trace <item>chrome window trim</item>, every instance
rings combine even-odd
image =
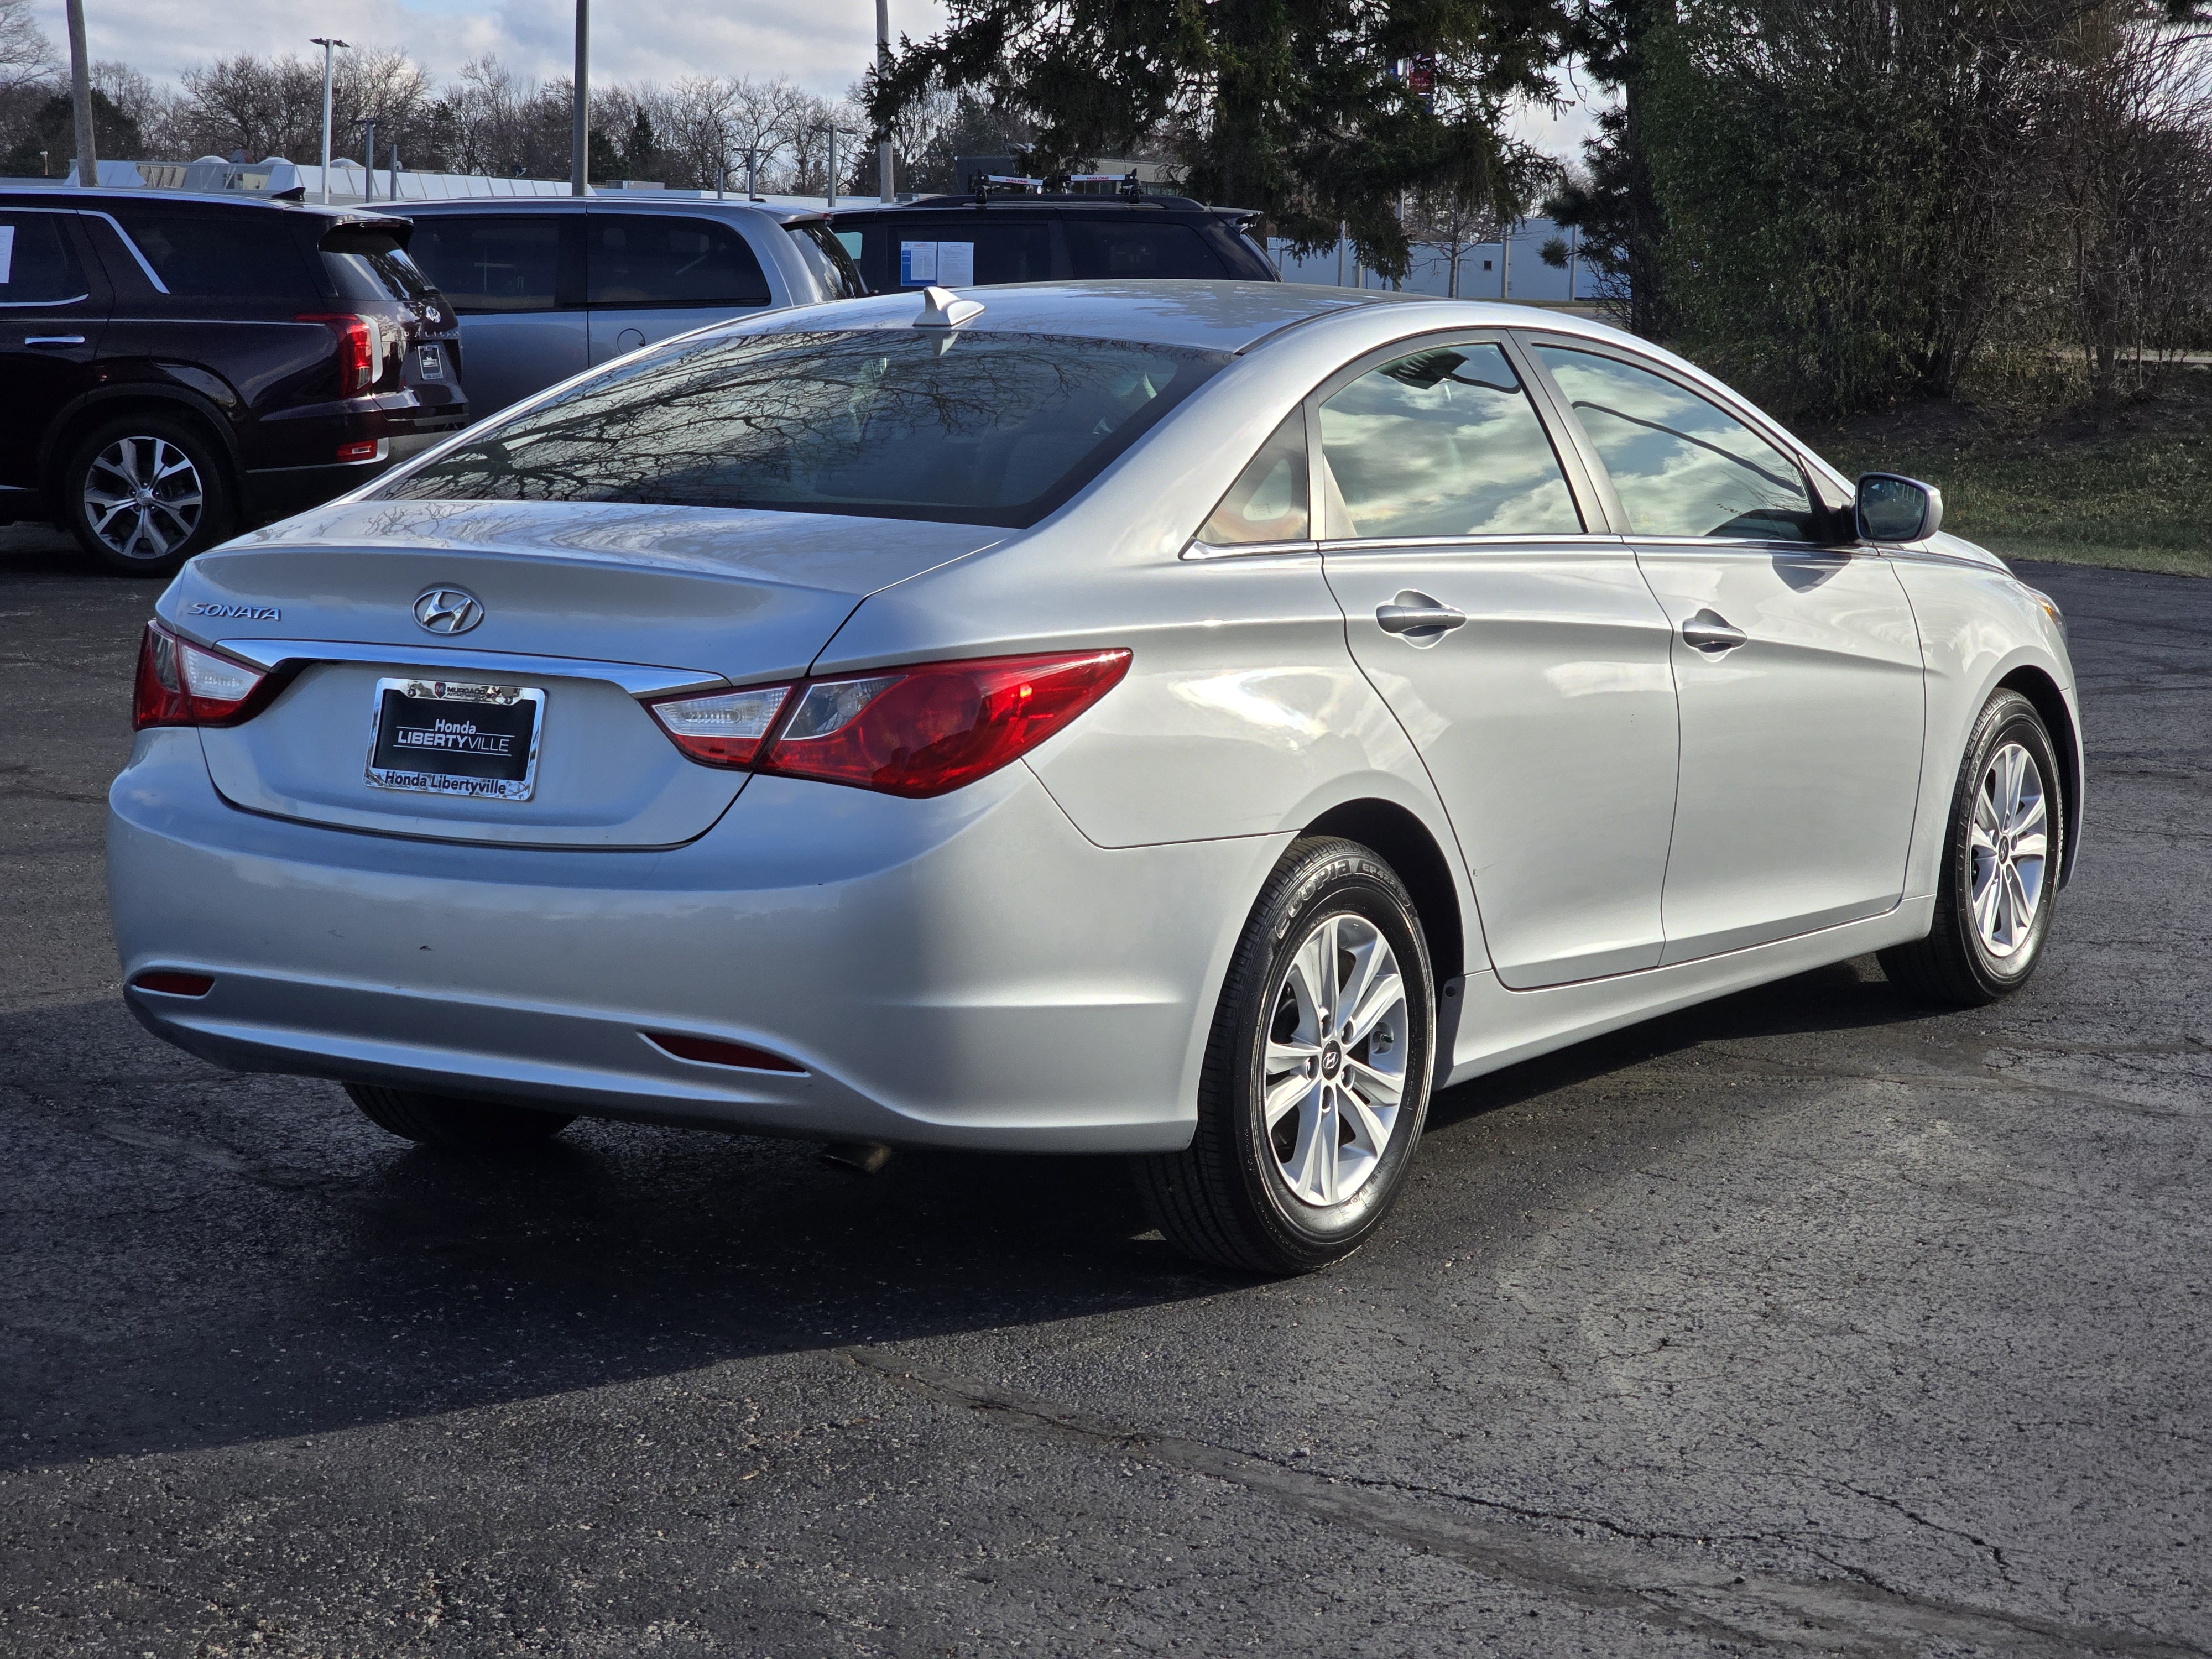
[[[706,691],[730,685],[722,674],[704,671],[422,646],[406,642],[380,643],[246,638],[216,640],[216,647],[269,671],[286,664],[345,663],[385,664],[402,668],[415,665],[465,672],[496,680],[527,676],[611,681],[635,697]]]
[[[85,216],[103,220],[110,226],[138,264],[143,273],[159,294],[168,296],[170,292],[130,234],[112,215],[94,210],[82,210]]]
[[[1546,532],[1525,535],[1504,534],[1326,539],[1318,544],[1322,553],[1383,552],[1427,550],[1447,551],[1492,548],[1510,550],[1552,548],[1618,550],[1625,546],[1627,538],[1607,532],[1585,532],[1579,534]]]
[[[1194,538],[1178,556],[1181,560],[1194,562],[1279,555],[1301,555],[1318,552],[1320,544],[1311,539],[1292,540],[1236,544],[1211,544]]]

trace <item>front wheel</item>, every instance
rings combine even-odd
[[[1224,986],[1201,1076],[1195,1137],[1185,1152],[1134,1159],[1137,1183],[1164,1237],[1187,1254],[1219,1267],[1279,1274],[1308,1272],[1347,1256],[1381,1224],[1402,1185],[1425,1122],[1434,1062],[1435,1002],[1432,974],[1418,915],[1396,873],[1369,848],[1336,838],[1305,838],[1291,846],[1260,895]]]
[[[2064,841],[2058,767],[2047,729],[2033,704],[2016,693],[2002,690],[1990,699],[1974,726],[1954,790],[1932,929],[1927,939],[1881,951],[1878,957],[1891,981],[1916,997],[1956,1006],[1984,1006],[2021,988],[2033,974],[2051,926]]]

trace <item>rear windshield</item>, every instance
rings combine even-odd
[[[886,516],[1019,527],[1036,522],[1074,494],[1164,413],[1228,360],[1223,354],[1054,336],[902,330],[750,333],[687,342],[617,367],[486,431],[375,492],[380,499],[606,501]]]
[[[325,234],[318,245],[325,268],[337,293],[343,298],[368,301],[395,300],[434,305],[439,299],[435,288],[413,262],[401,240],[388,230],[363,226],[343,226]]]

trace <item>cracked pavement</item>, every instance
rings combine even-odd
[[[2212,702],[2212,582],[2051,566],[2025,569],[2069,615],[2088,721],[2089,837],[2038,980],[1996,1008],[1933,1015],[1893,994],[1870,959],[1839,965],[1591,1042],[1440,1097],[1407,1196],[1387,1232],[1337,1271],[1258,1284],[1190,1268],[1152,1236],[1112,1164],[908,1153],[873,1179],[826,1166],[805,1146],[586,1123],[539,1157],[483,1166],[403,1148],[319,1082],[227,1076],[144,1036],[119,1004],[100,880],[101,799],[125,750],[131,653],[154,589],[88,574],[51,537],[0,531],[0,1653],[109,1655],[1555,1654],[2212,1655],[2212,862],[2205,853]]]

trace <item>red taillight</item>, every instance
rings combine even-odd
[[[213,975],[172,970],[152,970],[137,975],[131,982],[134,988],[170,995],[197,998],[206,995],[214,986]]]
[[[685,755],[705,764],[737,768],[750,767],[755,761],[762,743],[790,694],[790,686],[781,685],[731,692],[661,699],[647,704],[649,712]]]
[[[143,640],[134,690],[133,727],[213,725],[241,717],[268,678],[266,672],[184,641],[158,622],[149,623]]]
[[[805,1067],[780,1055],[745,1045],[724,1041],[674,1034],[646,1034],[649,1041],[672,1055],[690,1060],[746,1069],[804,1074]]]
[[[905,667],[875,676],[811,683],[758,766],[762,771],[850,785],[916,799],[957,789],[1011,763],[1066,726],[1118,683],[1128,668],[1130,651],[1115,649],[1079,653],[1011,657]]]
[[[368,391],[381,376],[384,366],[383,330],[376,319],[354,314],[307,313],[298,316],[296,321],[325,325],[337,337],[339,380],[342,393]]]

